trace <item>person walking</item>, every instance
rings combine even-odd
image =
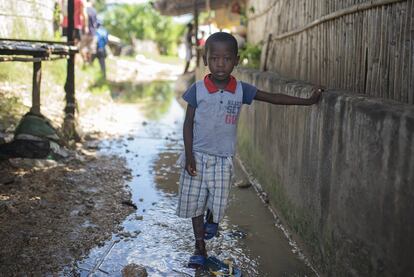
[[[105,61],[107,54],[105,49],[108,42],[108,33],[106,29],[105,29],[100,21],[98,21],[97,24],[96,37],[97,43],[96,58],[98,59],[102,75],[103,78],[106,79],[106,65]]]
[[[74,0],[74,28],[73,33],[74,45],[78,45],[81,39],[82,33],[88,31],[88,28],[86,24],[87,19],[87,15],[84,2],[83,0]],[[62,35],[67,37],[68,33],[68,0],[61,0],[61,9],[63,17],[61,22],[62,30]]]
[[[192,49],[193,41],[192,43],[193,33],[193,25],[192,23],[188,23],[187,26],[187,32],[185,38],[185,43],[184,41],[186,53],[185,60],[186,62],[183,74],[187,73],[189,69],[190,63],[193,55],[192,53]]]
[[[80,46],[80,50],[85,64],[86,63],[92,63],[92,58],[96,53],[96,40],[97,18],[97,13],[94,7],[94,0],[88,0],[86,4],[87,23],[87,27],[85,32],[82,36]]]

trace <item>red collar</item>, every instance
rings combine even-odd
[[[220,90],[213,82],[210,78],[211,74],[207,74],[204,78],[204,83],[209,93],[214,93]],[[231,75],[229,81],[224,89],[224,90],[234,94],[236,90],[237,83],[236,78]]]

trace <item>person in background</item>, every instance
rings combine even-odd
[[[87,30],[81,39],[80,49],[83,59],[85,63],[92,63],[92,58],[96,53],[96,41],[97,17],[97,13],[94,7],[94,0],[88,0],[86,4],[86,10],[88,22],[86,23],[88,27]]]
[[[198,40],[198,44],[200,47],[204,47],[206,41],[205,38],[205,31],[201,31],[200,34],[201,32],[201,36]]]
[[[108,42],[108,34],[107,30],[103,27],[101,22],[97,21],[96,38],[96,56],[99,62],[103,78],[106,79],[106,66],[105,62],[106,54],[106,49],[105,49]]]
[[[84,2],[83,0],[74,0],[74,30],[73,34],[74,44],[78,45],[81,40],[82,32],[88,32],[88,26],[85,24],[87,20],[87,15]],[[67,37],[68,21],[68,0],[61,0],[61,8],[63,16],[61,25],[62,27],[62,35]]]
[[[185,58],[186,62],[183,74],[187,73],[189,68],[192,57],[192,48],[193,42],[192,44],[193,30],[193,25],[192,23],[188,23],[187,26],[187,32],[185,38],[185,42],[186,56]]]

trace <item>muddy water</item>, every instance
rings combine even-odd
[[[175,214],[179,173],[179,168],[174,164],[183,148],[182,131],[183,110],[176,100],[171,83],[159,83],[156,90],[150,86],[124,84],[113,86],[113,97],[120,103],[132,102],[145,103],[146,118],[129,121],[130,126],[122,126],[129,132],[120,134],[118,138],[104,142],[101,150],[106,153],[116,154],[126,158],[133,176],[129,183],[133,197],[133,201],[137,206],[136,212],[128,217],[115,235],[103,245],[92,250],[88,256],[77,264],[72,273],[82,276],[121,276],[121,269],[128,264],[135,263],[143,266],[147,269],[149,276],[210,276],[204,272],[197,272],[185,267],[194,245],[191,220],[178,218]],[[273,216],[257,196],[252,187],[245,189],[233,188],[228,214],[221,226],[220,236],[208,242],[207,246],[210,254],[223,258],[232,258],[242,269],[245,276],[312,276],[316,275],[297,254],[281,230],[275,227]],[[238,179],[245,179],[238,169]]]

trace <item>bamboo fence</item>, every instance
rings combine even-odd
[[[264,51],[262,51],[262,64],[265,70],[276,71],[286,76],[324,85],[331,88],[341,89],[405,103],[414,104],[414,0],[313,0],[276,0],[267,2],[267,8],[255,11],[249,18],[249,29],[256,30],[263,30]],[[258,28],[255,24],[262,25],[265,16],[265,28]],[[250,0],[247,5],[254,7],[256,1]]]

